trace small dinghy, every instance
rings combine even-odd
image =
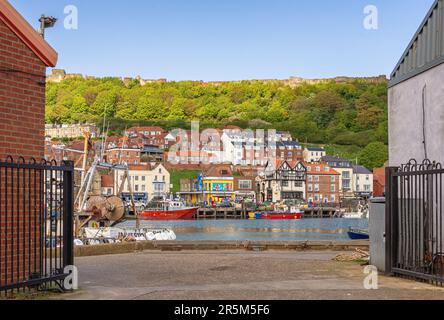
[[[365,240],[369,239],[369,231],[365,229],[354,228],[350,228],[348,232],[348,236],[353,240]]]

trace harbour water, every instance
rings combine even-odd
[[[280,241],[303,240],[350,240],[347,234],[349,227],[362,228],[368,228],[368,219],[303,219],[301,220],[202,220],[160,221],[141,221],[141,227],[154,228],[168,228],[173,230],[176,234],[177,240],[204,241],[206,240],[211,241],[234,240],[243,241],[247,240],[254,241],[268,241],[273,240]],[[117,227],[135,227],[135,221],[126,221]]]

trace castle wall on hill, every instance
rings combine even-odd
[[[377,83],[384,82],[388,82],[387,76],[383,75],[373,77],[340,77],[321,79],[307,79],[299,77],[291,77],[288,79],[281,80],[277,79],[263,79],[251,80],[249,81],[268,82],[276,82],[283,83],[292,87],[296,87],[304,83],[313,84],[326,83],[324,82],[333,81],[337,83],[345,83],[357,80],[359,80]],[[51,74],[47,76],[47,82],[54,83],[59,83],[64,80],[74,78],[95,79],[96,77],[73,73],[66,73],[66,71],[62,69],[53,69]],[[134,78],[130,77],[116,77],[117,79],[121,79],[126,86],[127,86],[134,81],[138,81],[141,86],[153,83],[165,83],[169,81],[166,79],[143,79],[139,76]],[[216,81],[210,82],[198,81],[194,81],[206,86],[219,86],[228,83],[239,83],[243,81]]]

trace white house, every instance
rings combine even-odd
[[[321,148],[305,148],[303,153],[304,161],[310,163],[316,163],[321,161],[322,157],[324,157],[327,155],[325,149]]]
[[[154,166],[146,165],[129,165],[129,174],[132,188],[134,193],[146,193],[149,200],[157,196],[162,196],[170,193],[171,182],[170,181],[170,174],[161,163],[153,167]],[[119,190],[123,180],[125,172],[117,169],[114,173],[114,190]],[[129,192],[128,183],[123,183],[124,188],[122,192],[127,193]]]
[[[367,197],[371,196],[373,189],[373,173],[365,167],[361,166],[353,166],[353,176],[352,183],[353,191],[356,196],[360,196]]]

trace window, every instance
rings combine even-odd
[[[348,171],[344,171],[342,174],[343,179],[350,179],[350,172]]]
[[[366,177],[366,181],[369,181],[370,180],[370,176],[368,174]]]
[[[322,169],[318,166],[317,168],[316,166],[316,172],[320,172],[321,170]]]
[[[135,185],[135,191],[138,192],[139,190],[139,185]]]
[[[252,181],[250,180],[239,180],[239,189],[252,189]]]
[[[334,183],[336,182],[336,177],[334,176],[331,177],[331,182]]]
[[[295,187],[299,188],[303,187],[303,182],[301,181],[295,181]]]
[[[335,185],[331,185],[331,192],[336,192],[336,186]]]
[[[315,178],[315,180],[314,178],[315,182],[319,182],[320,181],[320,177],[318,176],[313,177]]]
[[[142,176],[141,179],[142,181],[146,181],[146,176]]]
[[[313,191],[313,186],[314,185],[310,184],[308,186],[308,191],[311,192]]]
[[[319,184],[315,184],[315,185],[314,189],[315,187],[315,192],[318,192],[319,190]]]
[[[331,202],[335,202],[336,200],[336,199],[335,195],[331,195]]]
[[[289,181],[288,180],[284,180],[283,182],[282,180],[282,186],[284,187],[288,187],[289,185]]]
[[[135,176],[135,181],[139,181],[139,176]]]
[[[371,191],[371,186],[369,185],[365,185],[364,188],[366,192]]]
[[[146,186],[144,185],[141,186],[141,191],[144,192],[146,191]]]
[[[313,176],[311,175],[308,176],[308,181],[311,182],[313,181]]]

